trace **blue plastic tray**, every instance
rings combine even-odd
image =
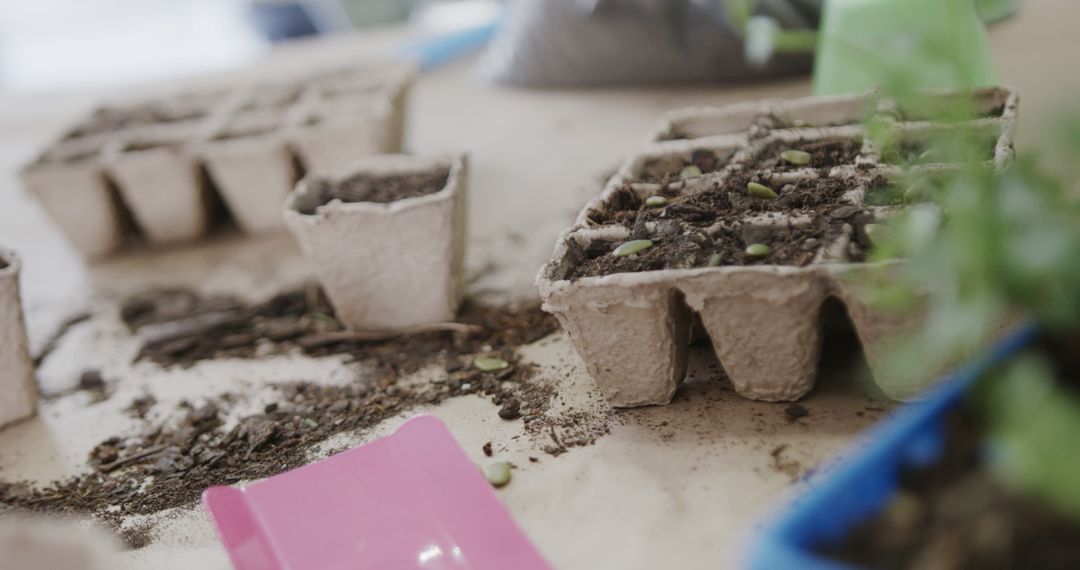
[[[929,392],[924,400],[900,408],[892,417],[875,427],[861,440],[851,458],[842,465],[836,473],[817,484],[764,531],[751,554],[749,567],[753,570],[844,570],[852,567],[815,555],[815,546],[840,541],[853,526],[878,512],[894,494],[901,469],[906,466],[928,465],[938,457],[943,447],[943,426],[946,412],[958,403],[971,383],[985,371],[1016,354],[1033,336],[1033,328],[1027,328],[1004,338],[981,357],[970,362]]]

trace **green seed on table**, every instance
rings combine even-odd
[[[781,159],[793,165],[802,166],[810,164],[812,157],[810,153],[799,150],[791,149],[782,152],[780,155]]]
[[[769,187],[759,183],[753,182],[747,183],[747,190],[749,194],[758,198],[771,200],[778,198],[778,194]]]
[[[668,201],[666,197],[662,196],[649,196],[645,202],[646,206],[651,207],[657,207],[666,205]]]
[[[768,255],[771,253],[771,249],[768,245],[760,243],[756,243],[748,246],[745,251],[748,256],[755,257],[763,257]]]
[[[689,179],[699,177],[703,175],[702,171],[695,165],[689,165],[684,168],[680,171],[679,176],[682,179]]]
[[[721,260],[721,256],[717,253],[713,253],[708,259],[707,263],[707,267],[716,267],[720,265]]]
[[[617,247],[611,254],[617,257],[621,257],[633,255],[649,249],[654,245],[652,241],[647,239],[643,239],[639,240],[634,240],[626,242]]]
[[[495,487],[502,487],[509,483],[511,478],[511,465],[507,462],[497,462],[489,466],[485,474],[489,483]]]
[[[509,363],[499,357],[483,356],[474,358],[473,364],[475,368],[483,372],[492,372],[502,370],[509,367]]]

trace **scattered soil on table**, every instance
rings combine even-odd
[[[121,318],[144,343],[138,358],[150,360],[162,366],[188,366],[210,358],[254,358],[297,351],[313,356],[344,355],[394,372],[411,373],[428,364],[444,352],[451,358],[480,351],[485,347],[496,352],[534,342],[557,329],[556,319],[534,307],[492,307],[467,301],[460,310],[456,327],[428,332],[402,335],[344,331],[325,296],[317,286],[282,293],[263,303],[248,305],[236,298],[226,296],[204,297],[187,290],[160,290],[133,297],[121,308]]]
[[[424,196],[436,193],[444,189],[448,183],[450,171],[448,168],[439,168],[428,171],[406,174],[382,175],[360,174],[348,178],[336,184],[324,183],[320,189],[319,205],[324,204],[336,199],[348,203],[368,202],[373,203],[390,203],[405,199]],[[312,211],[302,211],[306,214],[312,214]]]
[[[750,168],[754,170],[768,170],[774,172],[785,172],[805,168],[822,169],[826,170],[837,166],[854,164],[861,151],[862,145],[862,139],[829,139],[823,140],[792,142],[778,141],[771,144],[764,149],[757,155],[755,163]],[[806,152],[811,155],[810,164],[803,166],[793,165],[783,160],[780,156],[786,150],[797,150]]]
[[[907,469],[902,473],[898,492],[879,515],[856,526],[841,544],[822,546],[819,551],[826,556],[858,567],[886,570],[926,568],[1005,569],[1019,568],[1064,569],[1080,568],[1080,526],[1065,517],[1006,488],[982,466],[982,431],[977,420],[967,411],[959,410],[948,417],[945,450],[939,461],[923,469]]]
[[[0,482],[1,510],[25,510],[41,513],[88,513],[118,528],[125,517],[194,504],[205,488],[265,478],[311,462],[311,448],[337,434],[361,432],[413,408],[471,394],[490,398],[495,406],[512,407],[526,434],[552,441],[544,449],[555,456],[573,446],[590,444],[607,431],[606,423],[581,410],[551,411],[558,397],[555,382],[537,376],[535,368],[519,361],[515,349],[557,331],[557,321],[534,304],[495,307],[465,304],[460,320],[473,326],[471,334],[438,331],[376,340],[341,340],[313,343],[309,351],[301,342],[327,323],[310,315],[314,309],[326,309],[321,294],[308,290],[283,294],[263,304],[247,307],[228,297],[201,297],[188,291],[172,290],[139,295],[123,306],[121,313],[126,323],[140,333],[175,322],[219,322],[221,326],[201,327],[194,338],[189,330],[178,338],[196,339],[180,348],[175,337],[144,348],[142,356],[164,365],[187,365],[205,358],[250,356],[269,343],[269,352],[298,349],[320,354],[345,354],[369,364],[378,373],[345,385],[321,385],[303,381],[274,384],[270,388],[277,397],[260,412],[230,421],[229,411],[239,398],[227,392],[198,403],[184,402],[166,420],[145,423],[141,433],[114,436],[97,445],[86,460],[91,473],[37,488],[26,482]],[[498,355],[512,366],[496,372],[480,372],[471,365],[476,355]],[[406,373],[435,366],[440,372],[431,382],[398,382]],[[142,419],[156,403],[151,396],[134,400],[127,412]],[[294,320],[297,332],[271,338],[265,334],[269,323],[284,328],[286,319]],[[127,543],[138,547],[141,535],[136,531]]]

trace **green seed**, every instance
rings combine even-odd
[[[679,177],[682,179],[689,179],[699,177],[703,174],[699,167],[695,165],[690,165],[683,168],[680,172]]]
[[[768,245],[760,243],[756,243],[748,246],[745,251],[748,256],[755,257],[763,257],[768,255],[771,253],[771,249]]]
[[[645,201],[646,206],[651,207],[658,207],[666,205],[668,201],[666,197],[662,196],[649,196]]]
[[[493,463],[486,471],[486,477],[489,483],[495,487],[502,487],[509,483],[511,478],[511,466],[507,461]]]
[[[869,223],[864,226],[864,230],[871,243],[877,245],[881,245],[891,240],[895,234],[893,229],[886,225],[873,223]]]
[[[793,165],[802,166],[810,164],[812,157],[810,153],[799,150],[791,149],[782,152],[780,155],[781,159]]]
[[[613,256],[620,257],[634,255],[650,248],[654,245],[652,241],[647,239],[643,239],[639,240],[633,240],[622,244],[615,249],[612,253]]]
[[[747,183],[747,190],[749,194],[758,198],[770,200],[778,198],[778,194],[773,190],[767,186],[754,182]]]
[[[340,330],[342,325],[333,317],[319,311],[311,311],[308,316],[314,320],[326,323],[330,327],[335,330]]]
[[[314,429],[318,427],[320,425],[316,421],[310,418],[305,418],[304,422],[309,428]]]
[[[716,267],[720,265],[721,260],[721,256],[717,253],[713,253],[708,259],[707,263],[707,267]]]
[[[916,182],[907,188],[904,192],[903,197],[905,202],[912,203],[922,201],[926,199],[929,193],[926,185],[920,182]]]
[[[473,366],[477,369],[483,372],[491,372],[505,369],[511,366],[506,361],[497,357],[483,356],[481,357],[476,357],[473,362]]]

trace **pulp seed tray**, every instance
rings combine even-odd
[[[845,304],[873,371],[879,364],[881,342],[918,319],[876,311],[865,302],[858,281],[875,231],[889,231],[878,223],[919,198],[901,184],[901,175],[912,170],[947,171],[960,165],[937,163],[928,138],[951,133],[978,141],[986,163],[999,168],[1010,161],[1018,98],[1012,90],[994,87],[969,94],[937,93],[935,100],[971,96],[977,116],[964,122],[930,123],[872,95],[824,97],[683,110],[669,115],[646,150],[628,160],[558,241],[552,259],[542,268],[537,281],[546,310],[556,314],[590,372],[615,407],[669,403],[686,372],[688,347],[696,314],[711,340],[716,355],[739,395],[760,401],[798,400],[814,386],[822,341],[822,305],[831,297]],[[860,122],[872,111],[892,118],[898,135],[888,150],[874,147]]]
[[[340,70],[292,82],[236,87],[100,108],[75,125],[20,172],[25,188],[38,199],[75,247],[88,256],[102,256],[119,248],[135,234],[153,244],[196,239],[210,230],[218,195],[238,225],[248,233],[283,229],[282,203],[304,171],[333,172],[360,156],[401,151],[406,93],[415,73],[410,65],[386,64]]]

